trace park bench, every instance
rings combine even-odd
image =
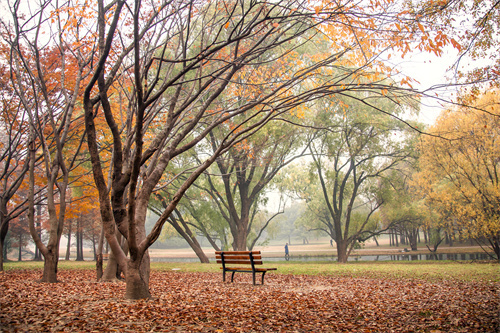
[[[223,281],[226,282],[226,272],[232,272],[231,278],[231,282],[233,282],[235,272],[252,273],[254,286],[256,283],[256,273],[262,273],[262,284],[264,284],[264,276],[267,271],[275,270],[278,268],[259,268],[255,265],[263,265],[261,251],[215,251],[217,264],[222,264],[223,276]],[[239,266],[242,265],[251,265],[250,266]]]

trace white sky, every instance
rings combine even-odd
[[[427,53],[418,53],[410,54],[400,61],[397,66],[402,72],[420,83],[414,84],[413,87],[421,91],[449,83],[446,78],[452,79],[453,73],[448,71],[457,59],[457,51],[451,48],[447,48],[441,57],[437,57],[436,55]],[[427,124],[433,124],[442,109],[446,108],[446,104],[441,102],[434,98],[423,98],[420,113],[418,120]],[[441,98],[448,99],[453,99],[452,93],[456,94],[457,90],[452,87],[448,87],[445,89],[436,89],[428,94],[433,95],[437,92]]]

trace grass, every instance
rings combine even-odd
[[[347,264],[341,264],[329,262],[309,262],[289,261],[264,263],[264,267],[278,267],[277,271],[268,274],[322,275],[329,275],[345,277],[360,278],[405,279],[419,279],[429,281],[441,281],[445,280],[470,282],[474,281],[481,282],[500,282],[500,264],[491,261],[483,262],[449,261],[432,262],[412,261],[403,262],[399,261],[371,262],[351,262]],[[220,266],[214,263],[208,264],[180,262],[152,262],[151,268],[158,271],[177,270],[181,272],[220,272]],[[43,262],[30,261],[16,262],[4,262],[4,270],[43,269]],[[74,261],[59,261],[59,270],[74,269],[95,270],[95,262],[91,261],[78,262]]]

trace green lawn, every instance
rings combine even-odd
[[[495,262],[482,262],[448,261],[433,262],[413,261],[403,262],[399,261],[373,262],[351,262],[347,264],[341,264],[329,262],[283,262],[266,262],[263,267],[278,267],[277,271],[268,274],[287,274],[328,275],[357,278],[379,278],[402,279],[420,279],[428,281],[456,280],[461,281],[500,282],[500,265]],[[218,264],[152,262],[151,266],[153,271],[177,270],[181,272],[220,272]],[[82,262],[69,261],[60,261],[59,270],[76,269],[95,270],[95,262],[89,261]],[[6,262],[4,266],[6,271],[14,269],[39,269],[43,268],[43,262],[25,261],[21,262]]]

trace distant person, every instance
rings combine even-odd
[[[333,239],[331,239],[330,242],[331,247],[333,247]]]
[[[284,248],[285,248],[285,256],[289,255],[288,243],[287,242]]]

